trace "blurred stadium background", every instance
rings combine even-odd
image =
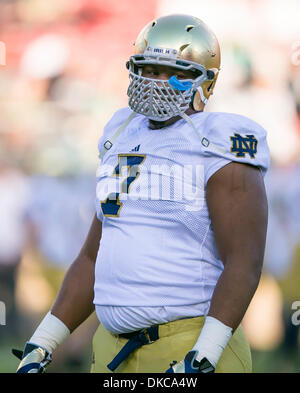
[[[0,300],[6,306],[6,325],[0,325],[0,372],[14,372],[18,363],[11,353],[11,347],[21,348],[52,304],[66,270],[78,252],[85,237],[94,211],[95,173],[98,160],[97,143],[104,125],[116,109],[127,105],[128,74],[125,65],[138,32],[152,18],[171,13],[193,14],[206,22],[217,33],[222,49],[222,68],[214,94],[206,110],[234,112],[251,117],[267,129],[273,164],[266,180],[270,208],[268,236],[263,275],[258,289],[244,319],[243,324],[252,348],[254,372],[300,372],[299,342],[300,306],[300,32],[299,24],[300,4],[298,0],[168,0],[148,0],[144,2],[133,0],[0,0]],[[58,350],[49,372],[89,372],[91,358],[91,337],[98,323],[93,315]]]

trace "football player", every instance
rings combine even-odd
[[[204,112],[205,106],[214,89],[220,68],[220,49],[214,33],[199,19],[189,15],[169,15],[157,19],[146,25],[137,38],[134,47],[134,53],[127,64],[130,80],[128,91],[129,106],[116,112],[106,126],[99,142],[100,163],[97,173],[96,212],[86,240],[78,256],[69,269],[53,306],[25,346],[18,372],[42,372],[50,361],[54,349],[95,310],[100,322],[93,340],[94,354],[92,372],[166,372],[170,373],[251,372],[251,356],[249,346],[241,326],[241,322],[259,282],[263,261],[267,222],[267,203],[263,178],[269,166],[269,154],[265,130],[257,123],[241,115],[226,113]]]

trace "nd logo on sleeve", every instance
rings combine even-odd
[[[241,134],[234,133],[234,136],[230,137],[232,144],[231,151],[232,153],[236,153],[236,157],[245,157],[247,153],[253,160],[255,157],[256,152],[257,154],[257,146],[258,142],[254,135],[246,135],[245,137],[240,135]]]

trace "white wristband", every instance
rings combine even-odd
[[[57,346],[63,342],[70,334],[70,330],[67,327],[61,320],[56,317],[49,311],[36,330],[33,335],[28,342],[39,346],[45,349],[51,353],[55,350]]]
[[[204,357],[206,357],[214,367],[215,367],[223,351],[226,346],[232,335],[232,329],[213,317],[207,316],[205,322],[198,339],[192,350],[198,351],[196,358],[199,362]]]

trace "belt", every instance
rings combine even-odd
[[[125,338],[129,340],[115,357],[107,366],[111,371],[114,371],[133,351],[139,348],[144,345],[150,344],[159,339],[158,331],[159,325],[152,325],[154,326],[137,331],[129,333],[120,334],[119,337]]]

